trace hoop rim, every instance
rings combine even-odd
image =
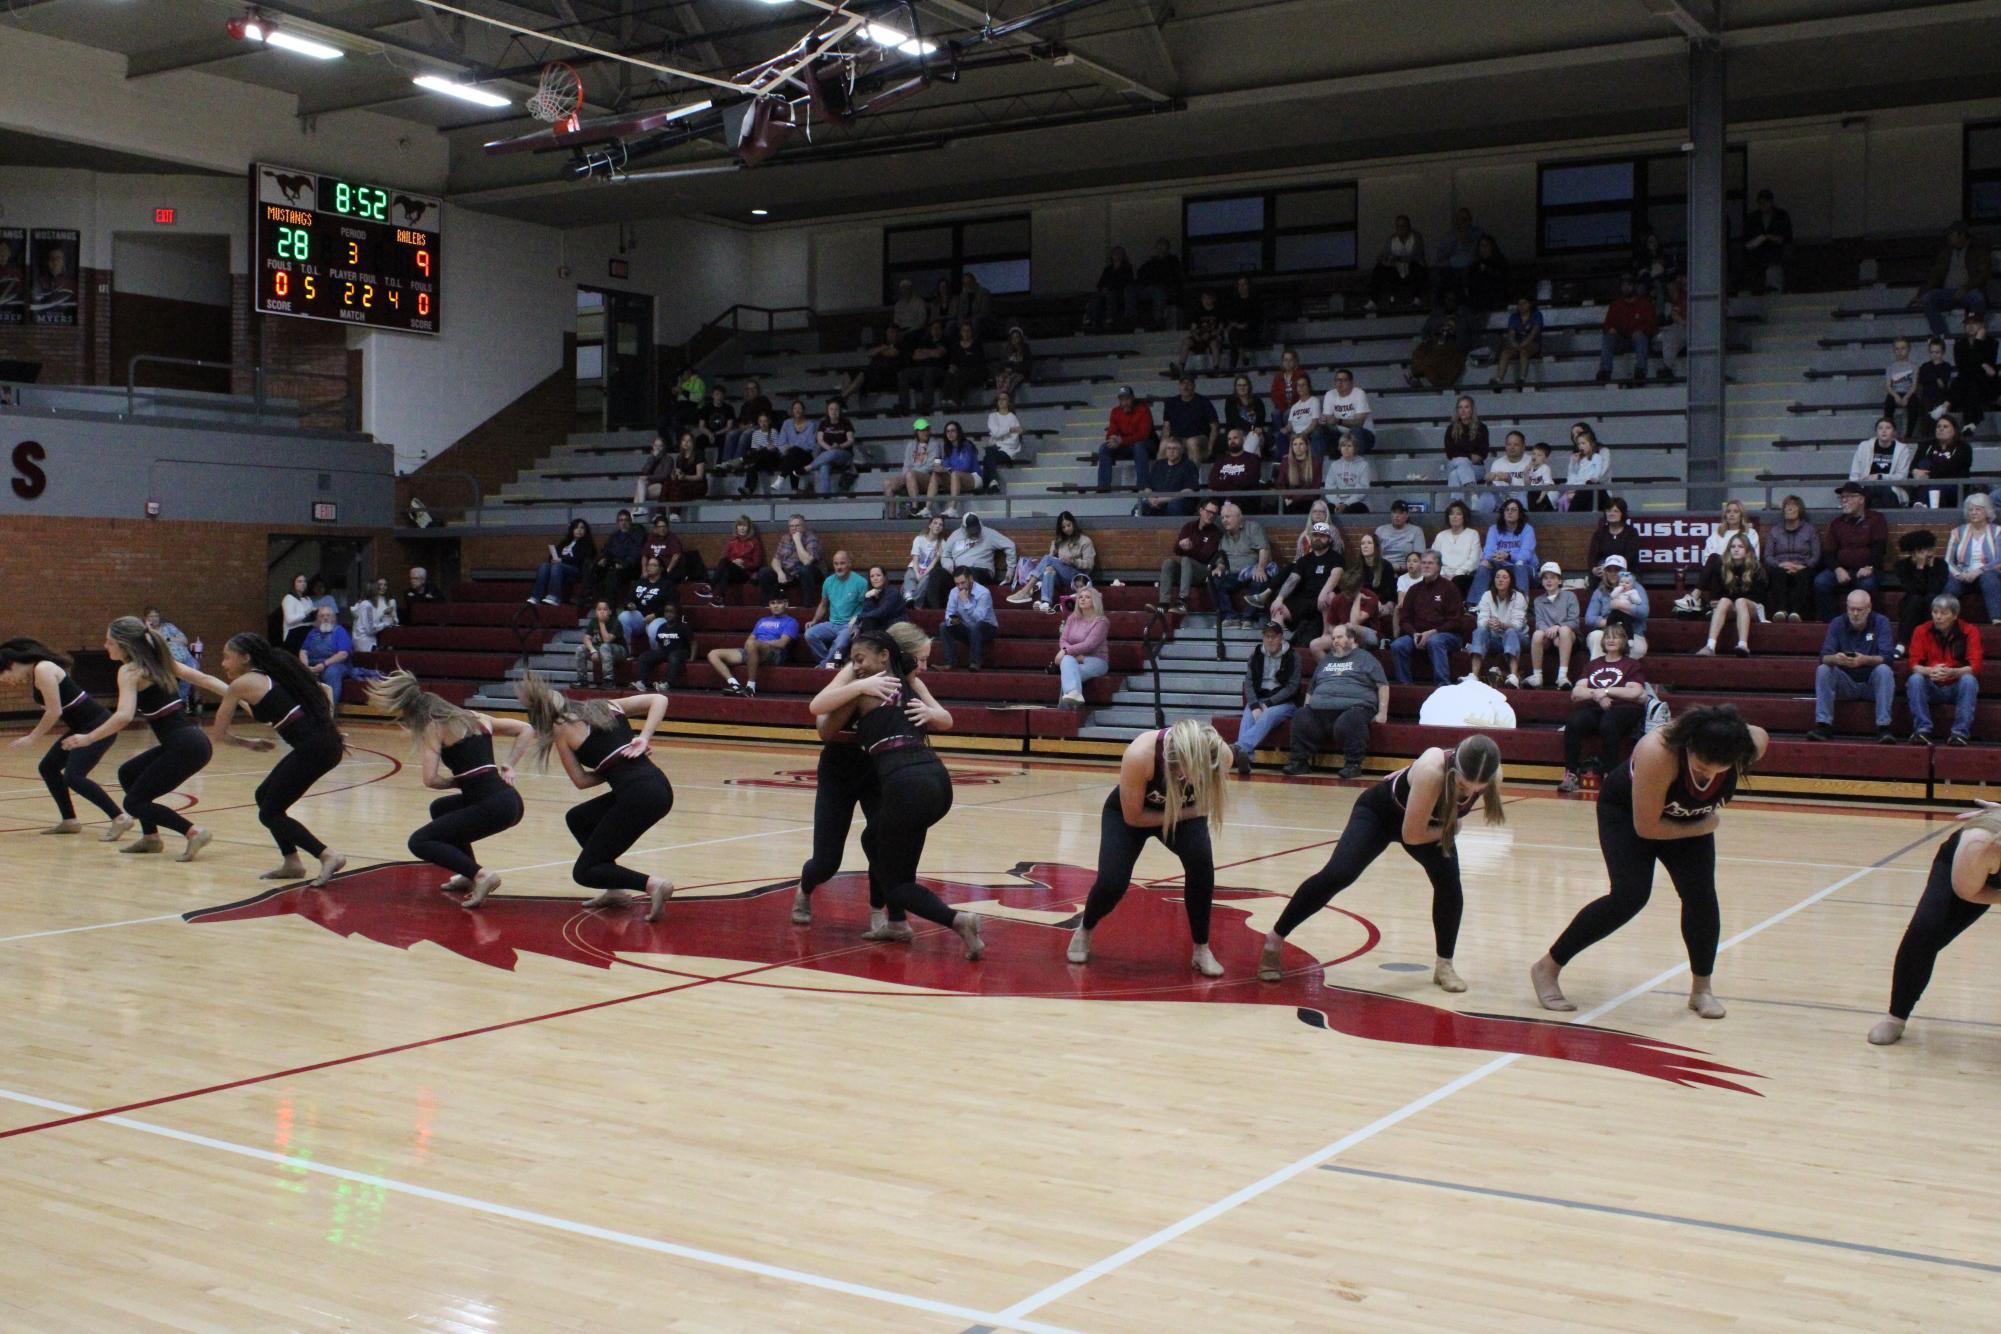
[[[550,123],[560,132],[574,132],[579,126],[578,111],[583,102],[584,92],[580,76],[568,62],[552,61],[543,66],[536,92],[523,104],[532,116]]]

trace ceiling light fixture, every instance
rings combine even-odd
[[[889,25],[871,22],[862,26],[861,33],[866,39],[885,47],[893,48],[907,55],[918,56],[933,54],[939,49],[936,43],[914,38]]]
[[[263,39],[266,45],[318,60],[332,60],[342,58],[345,53],[336,47],[277,29],[265,30]]]
[[[768,210],[763,208],[754,208],[750,210],[750,214],[755,217],[761,217],[768,216]]]
[[[508,98],[475,86],[453,82],[443,77],[434,75],[420,75],[411,80],[416,86],[480,106],[492,108],[506,107],[513,104]]]

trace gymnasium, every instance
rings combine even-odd
[[[1991,1329],[2001,1323],[2001,1177],[1977,1124],[2001,1082],[2000,929],[1979,919],[2001,894],[2001,368],[2001,0],[1405,0],[8,0],[0,9],[0,1211],[0,1326],[10,1330],[1063,1331]]]

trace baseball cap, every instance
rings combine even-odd
[[[1625,570],[1629,567],[1624,557],[1616,554],[1606,556],[1601,567]]]
[[[1836,495],[1860,495],[1865,494],[1865,490],[1858,482],[1850,481],[1845,483],[1836,489]]]
[[[928,418],[920,418],[914,420],[911,428],[915,431],[929,430],[930,426]]]
[[[1540,566],[1539,575],[1554,573],[1561,576],[1562,569],[1559,563],[1552,561],[1546,561]],[[1623,557],[1616,557],[1612,559],[1618,559],[1623,566]]]
[[[1317,522],[1311,525],[1310,533],[1314,535],[1326,535],[1331,536],[1333,531],[1332,527],[1328,523],[1322,522]]]
[[[1117,392],[1117,397],[1135,397],[1134,389],[1129,385],[1121,385]]]
[[[1276,633],[1285,634],[1285,627],[1275,620],[1268,620],[1261,626],[1261,633],[1267,634]]]
[[[1395,499],[1391,504],[1390,509],[1392,513],[1399,512],[1408,512],[1408,505],[1403,499]]]

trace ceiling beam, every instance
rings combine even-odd
[[[1719,26],[1715,0],[1640,0],[1648,11],[1675,24],[1690,41],[1713,41],[1718,35]]]
[[[1130,92],[1151,102],[1164,103],[1174,100],[1170,94],[1119,70],[1069,48],[1069,53],[1076,67],[1122,92]],[[987,12],[962,0],[923,0],[928,7],[969,24],[978,29],[984,27],[989,17]],[[1046,41],[1025,31],[1011,34],[1002,40],[1011,45],[1041,45]]]
[[[198,67],[260,53],[263,48],[245,41],[220,35],[199,38],[186,42],[137,52],[127,57],[125,77],[129,80]]]
[[[1177,91],[1180,83],[1177,67],[1165,38],[1163,29],[1165,18],[1156,8],[1156,0],[1134,0],[1143,20],[1142,24],[1150,40],[1151,45],[1169,91]]]

